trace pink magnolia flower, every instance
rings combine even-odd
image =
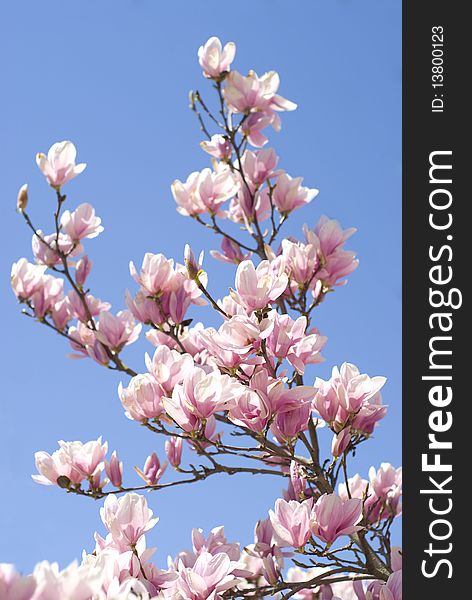
[[[311,516],[311,529],[313,534],[330,546],[340,535],[349,535],[358,531],[363,528],[357,525],[362,517],[362,500],[354,498],[344,501],[337,495],[333,493],[331,494],[323,494],[318,500],[314,506]]]
[[[156,485],[162,477],[167,467],[167,463],[165,463],[161,466],[160,460],[154,451],[152,454],[148,456],[145,462],[144,466],[142,470],[136,467],[135,469],[139,476],[145,481],[147,485]]]
[[[271,426],[271,430],[281,443],[294,438],[301,432],[307,429],[311,411],[311,405],[309,401],[299,406],[277,414],[273,423]]]
[[[168,416],[185,432],[195,432],[201,429],[201,420],[191,411],[183,393],[181,383],[175,387],[171,397],[163,397],[162,401],[164,409]]]
[[[250,185],[250,189],[244,184],[239,190],[238,194],[231,200],[227,214],[228,218],[237,223],[243,224],[249,233],[253,232],[252,224],[257,216],[258,223],[260,223],[269,218],[271,212],[271,208],[269,196],[263,192],[265,188],[261,190],[252,190],[252,184],[246,181]]]
[[[171,465],[175,468],[179,467],[181,461],[183,445],[183,440],[179,437],[172,436],[165,441],[165,452],[168,460]]]
[[[62,332],[68,324],[74,317],[74,312],[67,297],[66,297],[59,300],[54,304],[50,310],[51,315],[54,323],[57,328]]]
[[[105,461],[105,470],[108,477],[110,481],[115,487],[120,488],[122,485],[123,463],[119,459],[117,455],[116,451],[114,451],[111,456],[110,461]]]
[[[311,537],[310,520],[310,516],[313,504],[311,499],[300,502],[293,500],[287,502],[282,499],[278,499],[275,504],[275,511],[269,510],[270,519],[274,532],[281,547],[286,546],[291,546],[295,548],[303,548]]]
[[[37,234],[33,234],[32,239],[32,248],[33,254],[37,263],[52,266],[62,262],[57,250],[63,254],[69,256],[75,256],[83,250],[80,245],[74,247],[74,243],[68,234],[59,233],[58,240],[56,234],[44,235],[42,231],[38,229]]]
[[[349,427],[346,427],[337,434],[335,433],[332,441],[331,452],[334,457],[339,457],[344,453],[348,446],[352,438],[351,433]]]
[[[276,130],[280,130],[280,122],[274,119],[275,113],[255,112],[248,115],[246,119],[242,122],[241,131],[251,145],[257,148],[263,147],[268,141],[267,137],[260,132],[271,124]]]
[[[300,285],[309,285],[311,288],[316,282],[315,274],[319,269],[320,262],[319,249],[313,244],[305,244],[287,239],[283,239],[281,244],[282,248],[282,257],[291,281],[293,281]]]
[[[45,176],[49,184],[55,188],[59,188],[79,174],[83,172],[86,167],[86,163],[76,165],[75,162],[77,152],[73,143],[69,141],[64,141],[53,144],[49,150],[47,156],[41,152],[36,155],[36,162],[39,168]]]
[[[214,171],[208,168],[203,169],[198,176],[194,193],[197,205],[203,206],[205,211],[209,211],[212,214],[217,214],[222,204],[231,198],[235,196],[239,188],[239,183],[228,167],[225,165]]]
[[[297,105],[277,94],[280,83],[279,75],[274,71],[270,71],[259,77],[254,71],[250,71],[246,77],[236,71],[232,71],[227,77],[223,91],[224,98],[233,112],[246,113],[263,111],[271,115],[275,111],[291,111],[296,109]]]
[[[236,50],[236,46],[233,42],[229,42],[223,47],[218,37],[210,37],[206,43],[199,48],[198,53],[199,64],[203,70],[204,77],[212,79],[220,79],[229,71],[230,66],[234,59]]]
[[[262,340],[268,336],[272,326],[272,322],[267,319],[263,319],[260,323],[254,318],[249,317],[245,315],[234,315],[224,322],[217,331],[213,328],[208,328],[200,333],[201,341],[215,359],[216,363],[227,368],[232,369],[244,362],[248,364],[256,364],[263,361],[259,357],[249,358],[260,346]]]
[[[95,334],[97,338],[101,343],[117,352],[121,350],[124,346],[135,342],[138,338],[142,327],[141,323],[136,324],[130,311],[125,310],[118,312],[116,316],[108,312],[100,312],[97,328]]]
[[[131,275],[142,288],[151,295],[159,294],[160,292],[168,290],[171,279],[173,275],[174,260],[168,259],[163,254],[156,254],[146,253],[144,257],[139,275],[132,261],[129,266]]]
[[[224,553],[220,553],[213,555],[208,552],[201,552],[198,556],[192,568],[185,567],[181,562],[178,567],[179,577],[176,584],[176,591],[181,594],[181,597],[190,600],[220,600],[223,592],[236,586],[241,580],[233,574],[235,566],[239,564],[231,561],[228,555]]]
[[[200,174],[198,171],[190,174],[185,182],[181,182],[180,180],[174,180],[171,186],[171,191],[175,201],[178,206],[177,211],[184,216],[191,216],[201,214],[206,211],[206,207],[195,194]]]
[[[246,178],[248,178],[254,186],[258,186],[271,177],[278,162],[278,158],[274,149],[264,149],[255,151],[246,150],[241,159],[241,164],[240,166]]]
[[[81,298],[73,289],[68,294],[68,298],[71,307],[74,313],[80,321],[86,323],[89,319],[88,312],[92,316],[97,316],[105,311],[107,311],[111,308],[111,304],[94,297],[90,294],[85,295],[85,306]],[[87,306],[88,311],[86,309]]]
[[[72,482],[70,483],[77,484],[83,480],[83,475],[73,468],[64,451],[61,447],[50,455],[47,452],[41,451],[35,453],[35,465],[40,475],[32,475],[32,479],[37,483],[44,485],[58,485],[58,479],[63,476]]]
[[[237,291],[231,290],[231,295],[236,302],[248,310],[255,310],[265,308],[269,303],[273,302],[282,295],[287,286],[288,280],[287,275],[283,272],[277,272],[266,259],[261,261],[257,267],[249,260],[245,260],[239,264],[236,274],[235,286]]]
[[[159,304],[153,299],[148,297],[148,293],[142,290],[139,290],[134,298],[131,295],[128,290],[126,290],[125,297],[126,303],[129,309],[135,318],[142,323],[158,325],[165,321],[165,316]]]
[[[310,230],[305,224],[304,229],[304,233],[308,244],[316,247],[323,259],[323,267],[317,274],[317,279],[322,280],[324,284],[329,286],[338,285],[343,285],[347,282],[343,279],[357,268],[358,262],[354,252],[343,249],[343,244],[356,230],[353,228],[343,230],[337,221],[330,220],[323,215],[313,230]]]
[[[264,400],[269,408],[272,415],[279,414],[293,410],[297,410],[303,405],[311,405],[315,392],[314,388],[310,386],[298,386],[290,388],[286,387],[283,379],[269,379],[266,369],[258,369],[252,376],[249,385],[250,389],[254,389]]]
[[[367,436],[369,436],[373,431],[377,423],[384,418],[387,412],[388,408],[387,406],[382,404],[382,397],[380,392],[378,392],[366,402],[365,402],[352,421],[351,428]]]
[[[318,246],[323,256],[326,258],[333,254],[337,250],[341,248],[347,240],[356,232],[356,228],[350,228],[343,230],[339,223],[335,220],[331,220],[323,214],[320,218],[316,226],[311,231],[305,224],[303,229],[307,242]]]
[[[181,383],[186,375],[193,369],[194,363],[192,357],[188,354],[183,354],[164,345],[160,345],[156,349],[152,358],[146,353],[145,359],[146,365],[149,371],[154,377],[166,395],[170,395],[177,384]]]
[[[158,518],[153,518],[153,513],[148,507],[147,502],[144,496],[133,493],[128,493],[119,499],[113,494],[107,496],[104,505],[100,510],[100,514],[102,521],[107,529],[111,534],[114,540],[127,546],[133,548],[139,541],[142,536],[156,525]]]
[[[389,577],[385,585],[380,588],[380,593],[379,600],[402,600],[402,591],[403,587],[402,582],[402,571],[401,569],[392,573]]]
[[[131,379],[128,386],[125,389],[120,382],[118,390],[120,399],[125,410],[125,415],[130,419],[142,422],[154,418],[158,418],[165,412],[162,403],[162,399],[166,393],[151,373],[139,374]]]
[[[76,283],[80,286],[84,285],[91,271],[93,264],[87,255],[85,255],[77,262],[76,266],[75,277]]]
[[[312,329],[312,333],[305,336],[291,347],[286,357],[288,361],[299,373],[303,375],[307,364],[319,364],[325,360],[320,351],[324,348],[328,338],[325,336],[320,335],[318,331]]]
[[[41,318],[45,316],[49,312],[53,311],[56,304],[63,299],[63,280],[49,275],[44,275],[41,280],[40,284],[30,298],[36,317]]]
[[[102,586],[103,574],[101,570],[97,568],[90,568],[88,564],[79,565],[75,562],[71,563],[68,567],[60,571],[57,563],[50,563],[44,561],[36,565],[33,574],[37,584],[36,591],[33,596],[33,600],[64,600],[65,598],[73,600],[89,600],[97,596],[101,591]]]
[[[212,257],[222,262],[238,264],[244,260],[248,259],[252,256],[252,252],[248,252],[244,254],[241,248],[237,243],[230,239],[224,236],[221,243],[221,252],[215,250],[211,250],[210,253]]]
[[[87,203],[82,203],[72,212],[66,210],[62,215],[60,223],[62,228],[69,236],[75,242],[85,238],[95,238],[105,229],[101,225],[101,219],[95,215],[95,210],[93,206]]]
[[[253,390],[248,390],[238,395],[236,403],[229,411],[228,417],[234,424],[246,427],[252,431],[262,433],[265,429],[271,416],[271,412],[262,397]]]
[[[176,405],[185,406],[189,412],[199,419],[206,419],[216,412],[231,408],[235,404],[237,395],[244,390],[241,385],[228,376],[215,371],[207,373],[202,368],[195,366],[193,370],[186,374],[181,384],[175,386],[172,396],[172,400],[165,398],[164,403],[167,412],[181,427],[179,411],[174,410]]]
[[[376,496],[379,500],[380,518],[388,518],[388,516],[400,514],[402,509],[401,503],[402,489],[402,467],[396,469],[389,463],[382,463],[378,471],[372,466],[369,471],[370,484]]]
[[[219,160],[227,160],[231,157],[233,150],[230,142],[227,137],[220,134],[216,134],[211,137],[211,139],[200,142],[200,147],[206,152],[215,158]]]
[[[84,443],[80,441],[67,442],[61,441],[58,442],[61,449],[64,453],[65,460],[68,461],[72,468],[85,478],[92,477],[96,472],[98,467],[104,466],[103,462],[108,448],[107,442],[102,443],[101,435],[96,441],[91,441]]]
[[[329,423],[336,422],[333,426],[337,432],[341,429],[351,416],[358,414],[363,408],[367,407],[386,382],[385,377],[370,377],[365,374],[361,374],[356,366],[350,363],[343,363],[340,369],[334,366],[331,379],[327,382],[318,378],[315,382],[315,387],[317,391],[314,403],[315,410]]]
[[[47,268],[45,265],[35,265],[28,262],[26,258],[21,258],[18,262],[13,263],[11,271],[11,284],[13,291],[19,300],[24,300],[29,299],[40,286],[43,277]]]
[[[13,564],[0,563],[0,597],[3,600],[32,600],[36,585],[36,581],[32,575],[22,576],[14,570]]]
[[[277,358],[285,358],[293,346],[304,338],[304,333],[307,325],[307,321],[306,317],[300,317],[295,321],[287,314],[280,315],[276,310],[272,310],[268,315],[268,319],[272,324],[271,332],[267,339],[267,347],[271,354]]]
[[[310,202],[318,195],[319,190],[301,186],[303,180],[301,177],[297,178],[292,178],[287,174],[283,172],[276,178],[275,187],[272,197],[275,205],[281,214],[286,214]]]
[[[203,552],[207,552],[213,555],[220,553],[226,553],[232,561],[238,561],[240,557],[240,548],[238,543],[230,543],[228,542],[224,532],[224,526],[219,526],[212,529],[206,538],[202,529],[193,528],[192,533],[192,544],[194,553],[197,555]]]

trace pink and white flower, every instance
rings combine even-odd
[[[84,171],[86,164],[82,163],[76,165],[75,161],[77,152],[73,143],[69,141],[64,141],[53,144],[49,150],[47,156],[41,152],[36,155],[36,162],[39,168],[45,176],[49,184],[55,188],[59,188],[66,183]]]

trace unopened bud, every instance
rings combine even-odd
[[[19,211],[23,211],[26,209],[28,202],[28,184],[25,184],[20,187],[17,198],[17,210]]]

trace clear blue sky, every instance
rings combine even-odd
[[[26,572],[40,559],[57,560],[64,566],[92,544],[93,530],[99,528],[98,503],[34,484],[29,476],[34,470],[33,452],[56,449],[56,440],[93,439],[102,433],[113,451],[117,447],[131,481],[133,465],[141,465],[153,449],[162,455],[163,441],[125,418],[115,391],[120,378],[88,361],[74,362],[64,358],[69,349],[57,336],[22,316],[9,286],[10,263],[22,256],[31,256],[30,235],[14,208],[17,189],[26,181],[30,186],[30,213],[43,229],[51,228],[52,195],[35,165],[34,156],[57,140],[70,139],[77,145],[80,160],[89,163],[86,172],[67,187],[71,205],[91,201],[104,221],[105,233],[87,245],[95,266],[90,280],[94,294],[113,303],[114,311],[124,307],[124,288],[136,289],[128,273],[128,260],[139,262],[146,250],[180,258],[186,241],[196,250],[216,248],[216,239],[176,213],[169,187],[172,181],[208,164],[198,146],[201,136],[186,99],[190,88],[206,89],[196,58],[197,47],[211,35],[237,42],[236,69],[277,70],[281,74],[281,93],[299,104],[298,112],[283,114],[283,131],[270,138],[281,159],[280,166],[322,192],[308,208],[297,212],[285,231],[299,237],[302,223],[313,225],[323,213],[359,230],[350,243],[361,261],[348,286],[333,294],[319,310],[315,323],[329,338],[325,362],[315,373],[327,377],[332,365],[348,360],[372,375],[385,374],[389,379],[383,399],[391,408],[373,440],[358,453],[357,466],[363,477],[371,464],[400,463],[401,340],[401,8],[398,0],[240,1],[236,3],[141,0],[50,0],[44,3],[29,1],[3,3],[0,18],[0,55],[2,79],[0,134],[2,252],[1,256],[2,390],[0,401],[0,561],[10,561]],[[229,538],[249,543],[255,521],[266,515],[280,491],[279,480],[222,477],[187,489],[149,495],[151,507],[162,520],[149,537],[149,545],[158,546],[157,563],[189,545],[192,525],[208,529],[225,522]],[[233,280],[234,268],[214,262],[206,253],[211,287],[219,296]],[[144,370],[143,353],[151,348],[144,339],[128,350],[125,357],[136,370]]]

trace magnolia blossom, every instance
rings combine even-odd
[[[151,295],[157,294],[168,289],[173,272],[174,261],[171,259],[168,260],[163,254],[157,254],[145,253],[143,261],[139,275],[132,261],[129,266],[131,275],[142,288]]]
[[[29,298],[30,302],[33,307],[36,317],[43,318],[48,313],[54,311],[54,307],[63,299],[63,288],[64,282],[62,279],[54,277],[50,275],[44,275],[41,280],[35,292]]]
[[[192,173],[185,184],[177,180],[172,183],[172,192],[175,200],[179,207],[178,209],[181,214],[188,215],[200,214],[207,211],[211,214],[219,214],[220,206],[235,195],[239,188],[239,182],[233,175],[231,171],[226,165],[221,165],[214,171],[208,168],[203,169],[200,173]]]
[[[232,71],[226,78],[223,93],[225,99],[231,109],[235,112],[246,113],[262,111],[271,114],[275,111],[291,111],[296,109],[297,105],[277,94],[280,83],[279,75],[274,71],[270,71],[259,77],[254,71],[250,71],[246,77],[236,71]]]
[[[225,236],[222,240],[221,245],[221,252],[215,250],[211,250],[210,253],[212,257],[222,262],[238,264],[244,260],[248,259],[252,256],[252,252],[243,253],[242,249],[236,242]]]
[[[104,505],[100,510],[100,515],[103,523],[114,539],[132,548],[136,545],[142,536],[156,525],[158,518],[153,518],[153,513],[148,507],[147,502],[144,496],[133,493],[128,493],[119,499],[113,494],[107,496]]]
[[[303,548],[311,536],[310,519],[313,503],[311,499],[300,502],[293,500],[288,502],[282,499],[278,499],[275,504],[275,509],[269,511],[270,520],[275,534],[278,539],[279,545],[284,546],[291,546],[297,548]]]
[[[365,374],[361,374],[357,367],[350,363],[343,363],[340,369],[334,366],[331,379],[327,381],[317,378],[315,382],[316,394],[314,402],[314,408],[323,419],[329,423],[336,422],[332,425],[336,431],[340,430],[350,417],[358,414],[363,409],[369,406],[371,400],[376,399],[374,406],[378,406],[377,394],[386,382],[386,378],[377,376],[372,378]]]
[[[267,339],[267,347],[270,353],[275,357],[280,359],[286,358],[291,365],[302,375],[307,364],[314,364],[322,362],[324,359],[320,353],[327,340],[327,338],[316,333],[305,335],[307,320],[304,316],[300,317],[295,321],[287,314],[280,315],[277,311],[272,310],[267,317],[273,324],[271,332]]]
[[[162,399],[166,392],[151,373],[139,374],[133,377],[125,389],[120,382],[118,390],[120,399],[125,410],[125,415],[129,418],[138,421],[146,421],[151,418],[158,418],[163,414],[164,410],[162,403]]]
[[[47,267],[44,265],[35,265],[28,262],[26,258],[22,258],[17,262],[12,264],[11,275],[11,285],[14,292],[19,300],[25,300],[31,297],[35,291],[39,288],[43,277]]]
[[[203,344],[215,359],[216,363],[229,369],[233,369],[244,362],[247,364],[257,364],[263,361],[258,357],[250,357],[260,346],[263,339],[267,338],[272,328],[272,323],[266,318],[259,323],[256,318],[251,318],[245,315],[234,315],[222,324],[218,331],[213,328],[209,328],[200,332],[200,337]]]
[[[231,295],[236,302],[251,311],[264,308],[270,303],[273,302],[282,295],[287,286],[288,280],[287,275],[283,272],[279,272],[266,260],[261,261],[256,268],[250,260],[245,260],[239,264],[236,274],[236,278],[235,283],[236,291],[231,290]]]
[[[234,571],[238,564],[232,561],[226,553],[220,553],[213,555],[208,552],[201,552],[197,558],[194,565],[190,568],[186,567],[180,562],[178,568],[179,577],[176,583],[176,590],[180,595],[181,598],[185,598],[189,600],[207,600],[220,599],[225,591],[234,587],[240,582],[239,578],[235,577]]]
[[[152,358],[147,353],[145,359],[146,365],[149,371],[154,377],[166,395],[170,395],[177,384],[181,383],[185,376],[193,369],[194,363],[192,357],[188,354],[182,354],[175,350],[171,349],[164,345],[159,345],[156,349]]]
[[[349,535],[358,531],[363,528],[357,525],[362,517],[362,504],[361,500],[354,498],[344,501],[337,495],[333,493],[331,494],[323,494],[318,500],[314,506],[311,516],[311,528],[314,535],[319,538],[327,544],[332,544],[340,535]]]
[[[85,255],[76,263],[75,279],[77,284],[82,287],[85,283],[91,271],[93,264],[87,255]]]
[[[263,147],[267,143],[268,139],[261,131],[271,124],[276,130],[280,130],[280,122],[275,119],[275,113],[268,112],[255,112],[248,115],[246,119],[242,122],[241,131],[251,145],[257,148]]]
[[[213,79],[220,79],[229,70],[230,66],[234,59],[236,50],[236,46],[233,42],[229,42],[223,47],[218,37],[210,37],[208,41],[198,49],[198,55],[199,63],[202,68],[204,76]]]
[[[401,503],[402,489],[402,467],[396,469],[389,463],[381,463],[381,467],[377,470],[372,466],[369,471],[370,484],[375,495],[379,500],[377,508],[378,508],[379,518],[386,518],[400,514],[402,509]]]
[[[33,254],[37,263],[52,266],[61,263],[62,260],[60,254],[69,257],[75,256],[82,251],[81,245],[75,245],[69,235],[61,233],[57,234],[44,235],[42,231],[38,230],[32,237],[32,248]]]
[[[166,440],[165,445],[165,452],[169,462],[174,468],[178,468],[180,464],[182,455],[183,443],[182,438],[173,436]]]
[[[60,570],[57,563],[51,563],[44,561],[35,566],[33,575],[37,585],[33,600],[62,600],[66,599],[81,600],[86,600],[97,597],[101,590],[103,577],[101,570],[97,568],[91,568],[87,565],[78,565],[76,561],[70,564],[67,568]]]
[[[0,563],[0,597],[4,600],[32,600],[36,585],[36,581],[32,575],[22,576],[14,570],[13,565],[5,563]]]
[[[110,461],[105,461],[105,470],[108,477],[110,481],[114,486],[118,488],[122,486],[123,464],[119,459],[117,455],[116,451],[114,451],[111,456]]]
[[[230,142],[227,137],[220,134],[214,134],[209,141],[207,140],[200,142],[200,147],[206,152],[215,158],[219,160],[227,160],[231,157],[233,150]]]
[[[94,297],[91,294],[87,294],[83,297],[78,295],[75,290],[71,290],[68,294],[68,299],[73,312],[80,321],[86,323],[90,320],[90,316],[94,317],[107,311],[111,308],[111,304]]]
[[[89,203],[83,203],[78,206],[75,211],[71,212],[67,210],[63,212],[60,223],[62,228],[74,242],[78,241],[84,238],[95,238],[105,229],[101,225],[101,219],[95,216],[95,209]]]
[[[76,154],[76,149],[73,143],[69,141],[64,141],[53,144],[49,150],[47,156],[41,152],[36,155],[36,161],[39,168],[45,176],[49,184],[55,188],[59,188],[79,174],[83,172],[86,167],[86,163],[75,164]]]
[[[100,342],[117,352],[121,350],[123,346],[131,344],[137,340],[141,331],[142,326],[140,323],[136,324],[130,311],[119,311],[115,317],[111,313],[102,311],[99,316],[97,328],[95,334]]]
[[[135,469],[139,476],[149,485],[153,486],[157,484],[162,477],[167,467],[167,463],[161,466],[160,460],[154,451],[152,454],[148,456],[145,462],[144,466],[142,470],[136,467]]]
[[[278,162],[278,157],[273,149],[264,149],[255,151],[246,150],[241,159],[241,169],[244,174],[254,186],[258,186],[271,177]]]
[[[172,395],[172,399],[164,398],[163,402],[167,412],[179,425],[182,417],[181,412],[178,407],[186,407],[189,412],[199,419],[206,419],[215,413],[223,409],[227,409],[234,405],[237,395],[242,392],[241,385],[228,376],[215,371],[207,373],[201,367],[196,367],[184,377],[182,384],[175,386]]]
[[[103,468],[103,462],[108,446],[106,442],[102,444],[102,440],[100,436],[97,441],[91,441],[84,444],[80,441],[70,442],[58,441],[60,448],[51,455],[46,452],[41,451],[35,453],[35,463],[40,475],[32,475],[33,480],[44,485],[61,485],[62,477],[64,482],[69,482],[72,484],[78,484],[86,478],[91,478],[100,473]]]
[[[278,210],[283,214],[287,214],[292,211],[310,202],[318,195],[319,190],[307,188],[301,185],[303,178],[291,178],[287,173],[281,173],[277,178],[275,182],[275,187],[272,196],[273,201]]]
[[[237,425],[240,425],[256,432],[262,433],[265,429],[271,416],[270,408],[261,396],[254,391],[249,390],[242,393],[238,396],[236,404],[230,410],[228,416],[231,421]]]

